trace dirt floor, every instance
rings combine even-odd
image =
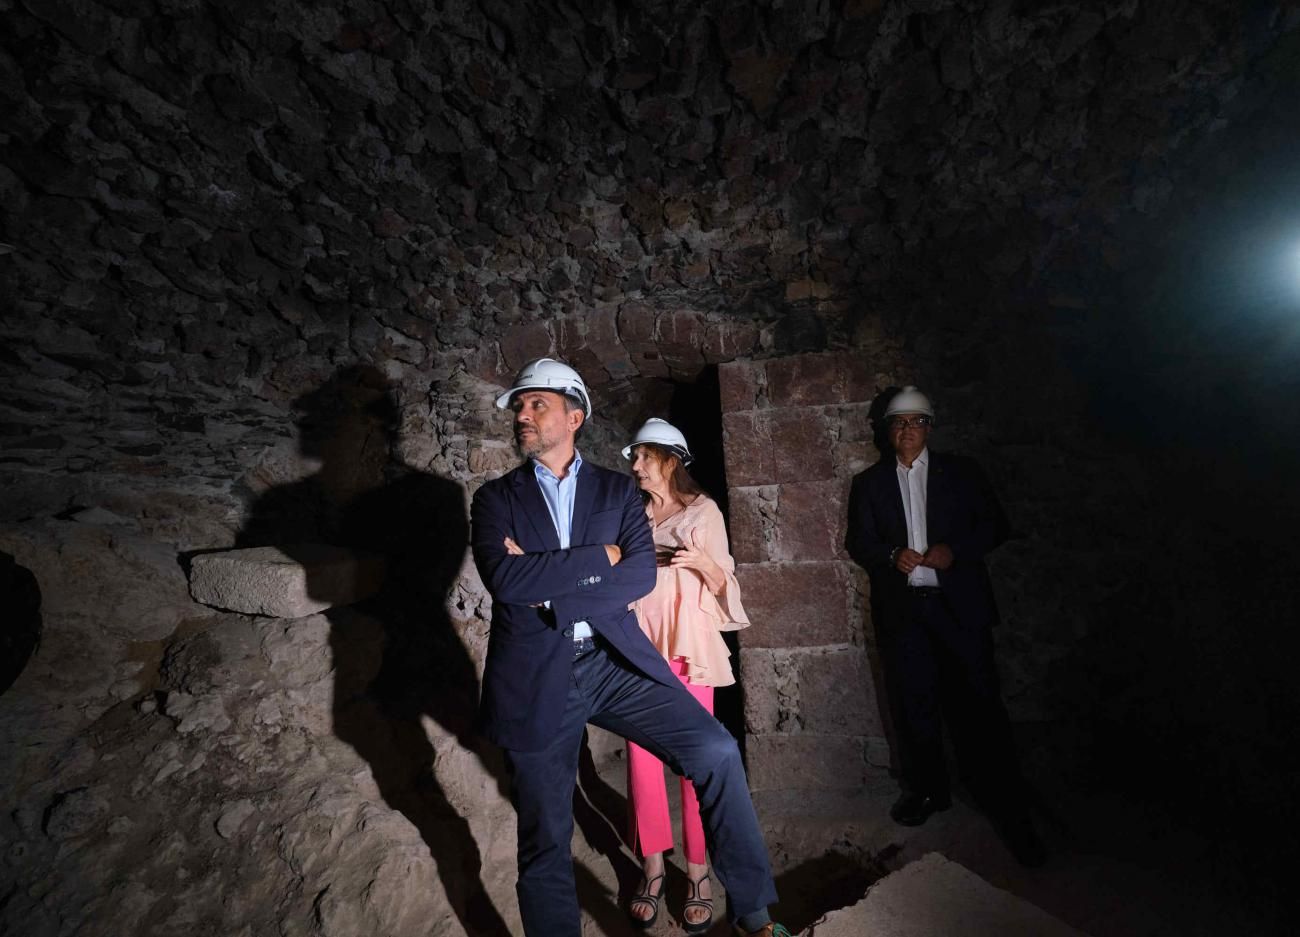
[[[850,796],[791,792],[759,795],[755,801],[771,852],[781,898],[774,915],[796,934],[829,912],[857,902],[873,882],[930,852],[937,852],[1093,937],[1212,937],[1290,934],[1282,909],[1241,846],[1188,828],[1161,806],[1138,806],[1106,790],[1083,790],[1051,767],[1051,759],[1030,749],[1026,762],[1036,790],[1036,817],[1051,857],[1040,870],[1019,867],[987,820],[959,793],[953,807],[917,828],[904,828],[890,821],[887,810],[897,794],[892,781]],[[639,867],[619,838],[624,822],[623,765],[615,759],[585,770],[575,849],[586,935],[625,935],[637,933],[623,914],[623,897],[637,885]],[[684,867],[678,855],[670,855],[666,900],[652,935],[682,934],[679,915],[686,888]],[[716,923],[709,935],[727,935],[721,890],[714,881]]]

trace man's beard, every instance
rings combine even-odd
[[[529,458],[534,458],[546,452],[556,444],[556,440],[545,435],[539,430],[534,429],[531,434],[523,438],[516,432],[515,438],[516,446],[522,457]]]

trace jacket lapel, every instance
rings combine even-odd
[[[928,473],[926,499],[926,512],[927,538],[930,543],[943,543],[947,537],[946,524],[949,515],[948,506],[949,487],[943,459],[931,451]]]
[[[570,539],[571,546],[586,545],[586,529],[596,498],[596,490],[598,483],[595,473],[584,463],[583,468],[579,471],[576,482],[574,510]]]
[[[534,538],[542,543],[547,550],[559,550],[559,538],[535,474],[533,463],[529,461],[514,471],[514,488],[518,502],[516,516],[521,513],[531,529]]]
[[[883,501],[888,507],[888,526],[887,535],[896,542],[906,543],[908,531],[901,487],[898,479],[896,458],[890,453],[889,463],[879,475]]]

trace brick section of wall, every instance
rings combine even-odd
[[[741,633],[740,673],[745,687],[745,712],[750,783],[755,790],[801,789],[808,790],[853,789],[888,770],[889,760],[869,657],[871,628],[863,613],[868,606],[866,577],[850,562],[843,549],[846,500],[851,477],[876,459],[866,415],[878,381],[860,354],[826,352],[765,361],[735,361],[720,366],[725,455],[729,486],[732,547],[751,627]]]

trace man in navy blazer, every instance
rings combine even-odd
[[[581,376],[560,362],[542,358],[526,366],[497,405],[514,411],[514,435],[526,463],[479,488],[472,502],[472,551],[479,572],[494,601],[479,720],[484,735],[505,750],[518,817],[518,896],[526,935],[579,937],[581,929],[570,847],[573,826],[572,799],[583,728],[589,722],[637,742],[695,784],[717,875],[728,895],[731,915],[740,933],[773,934],[767,908],[777,897],[735,739],[688,693],[640,629],[629,604],[652,590],[657,579],[654,546],[642,499],[632,478],[583,461],[574,443],[591,407]]]
[[[991,630],[999,617],[984,557],[1007,538],[1007,519],[985,475],[972,459],[929,451],[927,443],[934,415],[929,399],[912,386],[892,397],[885,411],[890,453],[853,479],[849,500],[846,547],[852,558],[870,574],[872,618],[884,667],[887,691],[899,753],[902,795],[890,813],[899,824],[917,825],[952,803],[943,749],[943,724],[948,722],[963,778],[999,824],[1016,857],[1030,866],[1042,861],[1042,847],[1030,823],[1008,717],[1001,698]]]

